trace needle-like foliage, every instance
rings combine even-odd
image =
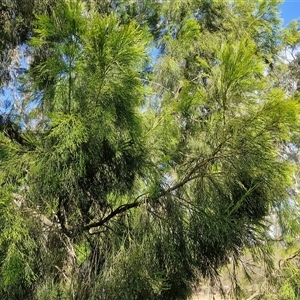
[[[297,131],[299,105],[296,99],[274,84],[273,67],[283,65],[278,58],[283,41],[277,11],[278,1],[180,1],[145,1],[139,2],[60,0],[50,10],[48,0],[41,6],[33,6],[33,12],[45,12],[36,15],[26,42],[28,62],[25,73],[17,78],[13,92],[23,105],[13,105],[10,113],[0,118],[0,221],[0,293],[7,299],[187,299],[199,277],[217,280],[221,267],[232,261],[237,263],[247,248],[258,259],[269,263],[270,257],[265,250],[272,233],[266,217],[291,201],[289,191],[295,166],[282,152],[283,147],[292,144]]]

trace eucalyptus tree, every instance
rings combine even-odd
[[[219,269],[232,259],[237,261],[246,247],[265,256],[264,247],[269,237],[269,230],[265,219],[274,207],[280,207],[288,197],[288,188],[292,183],[293,164],[280,156],[281,147],[291,140],[298,127],[298,104],[293,97],[287,97],[284,90],[275,87],[267,71],[271,63],[279,63],[278,57],[282,37],[277,10],[278,1],[171,1],[120,2],[116,1],[69,1],[56,1],[51,11],[37,15],[27,46],[30,54],[30,66],[18,83],[18,95],[26,105],[26,109],[17,110],[1,123],[0,161],[1,199],[0,211],[1,225],[0,242],[1,272],[0,289],[4,299],[187,299],[198,276],[217,278]]]

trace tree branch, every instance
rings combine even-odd
[[[120,206],[114,210],[107,216],[101,220],[97,222],[91,223],[87,225],[84,226],[83,229],[85,231],[90,229],[94,227],[98,227],[103,225],[117,215],[122,213],[133,208],[135,208],[139,206],[145,201],[141,200],[143,201],[136,201],[132,203],[125,204]]]
[[[202,160],[195,165],[192,169],[180,182],[169,188],[158,193],[152,200],[157,200],[162,197],[183,186],[187,183],[199,177],[200,176],[193,176],[197,170],[203,167],[210,162],[218,158],[216,155],[221,149],[223,143],[221,143],[213,152],[209,158]],[[131,203],[124,204],[118,207],[114,210],[108,215],[104,218],[99,221],[88,224],[83,226],[82,231],[86,231],[92,228],[102,226],[113,218],[117,215],[127,211],[133,208],[136,208],[143,204],[149,197],[149,193],[145,193],[140,195]]]
[[[190,181],[196,178],[198,178],[198,176],[193,176],[197,170],[198,170],[203,167],[211,161],[215,160],[217,157],[216,158],[217,153],[221,150],[222,144],[222,143],[218,145],[218,147],[213,151],[212,155],[209,158],[199,161],[185,177],[178,183],[166,190],[164,194],[171,192],[181,187]]]

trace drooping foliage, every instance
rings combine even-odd
[[[278,15],[278,1],[157,1],[100,1],[60,0],[49,9],[50,1],[33,2],[26,38],[10,43],[4,35],[3,40],[10,48],[25,42],[28,59],[24,67],[26,71],[15,77],[10,94],[3,88],[3,95],[16,95],[15,102],[0,120],[0,178],[2,187],[0,201],[1,235],[0,292],[5,299],[188,299],[198,278],[217,278],[220,268],[232,260],[237,261],[247,248],[256,255],[258,247],[265,247],[271,235],[266,217],[292,201],[289,191],[295,166],[283,153],[282,149],[293,142],[297,134],[299,105],[295,97],[276,85],[275,68],[282,66],[279,56],[288,36],[296,33],[291,30],[281,31]],[[17,4],[11,8],[25,13]]]

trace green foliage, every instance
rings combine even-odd
[[[192,293],[192,288],[199,276],[213,280],[218,278],[220,268],[232,261],[236,265],[247,248],[255,260],[270,264],[268,216],[276,211],[284,224],[291,200],[290,188],[295,165],[283,152],[284,146],[293,144],[299,125],[299,102],[283,89],[275,86],[270,61],[280,66],[284,63],[277,58],[283,45],[296,43],[293,30],[282,33],[279,24],[277,0],[267,1],[148,1],[138,2],[60,0],[45,14],[49,1],[42,1],[41,6],[33,4],[32,13],[36,13],[28,43],[30,66],[15,86],[26,108],[13,107],[11,115],[1,117],[0,130],[0,217],[2,226],[0,236],[0,291],[6,298],[21,299],[187,299]],[[281,296],[298,298],[297,274],[291,265],[285,264]],[[149,52],[155,47],[159,56],[151,62]],[[242,290],[235,284],[236,293]]]
[[[4,299],[17,299],[29,297],[32,284],[37,279],[34,268],[34,254],[37,246],[31,234],[31,229],[26,220],[20,206],[18,207],[15,203],[22,201],[19,199],[12,199],[14,193],[11,193],[12,189],[1,189],[0,216],[1,224],[0,245],[1,249],[0,254],[1,260],[0,279],[1,277],[0,292]]]
[[[299,45],[299,36],[298,27],[299,25],[297,21],[295,20],[293,20],[286,28],[283,32],[283,40],[288,46],[293,47],[297,46],[298,43]]]

